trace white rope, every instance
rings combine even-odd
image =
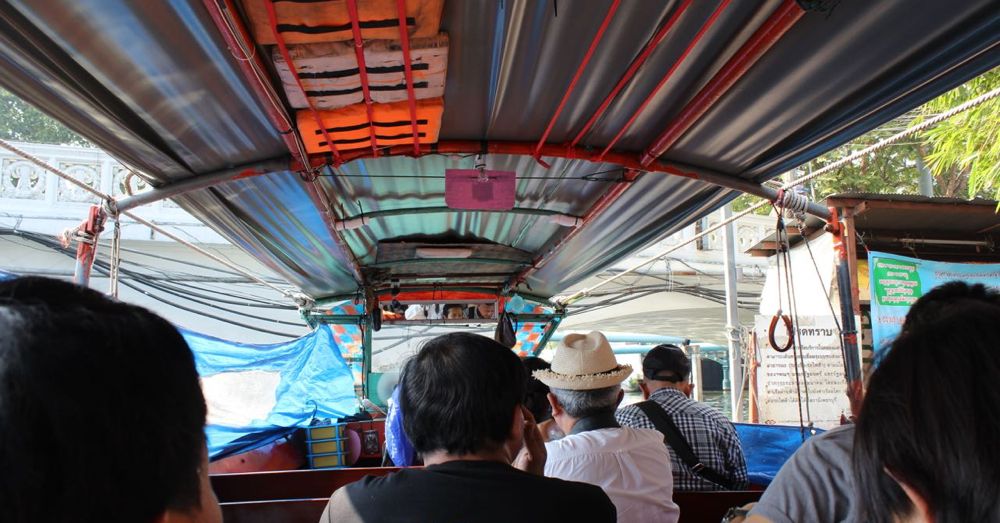
[[[260,284],[268,287],[295,301],[298,297],[290,291],[277,286],[256,275],[244,268],[179,237],[160,227],[128,211],[118,213],[115,205],[115,201],[111,196],[75,179],[70,175],[13,146],[4,140],[0,139],[0,147],[9,151],[25,159],[39,167],[96,196],[103,200],[109,216],[116,218],[121,214],[223,265]]]
[[[120,243],[121,237],[120,216],[115,216],[111,217],[114,221],[114,227],[111,248],[109,280],[109,295],[117,300],[119,293],[119,271],[121,259],[120,249],[121,247]]]
[[[877,151],[961,113],[1000,96],[1000,87],[937,115],[867,147],[798,179],[782,185],[778,191],[785,191],[837,169],[862,157]],[[660,259],[689,244],[698,240],[729,224],[750,214],[771,202],[765,200],[752,205],[702,232],[677,244],[630,268],[592,286],[567,296],[556,296],[551,301],[564,306],[589,295],[595,290]]]

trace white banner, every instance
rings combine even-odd
[[[786,425],[796,425],[800,423],[799,413],[801,397],[802,420],[807,425],[811,420],[817,427],[827,429],[839,425],[841,415],[850,415],[850,406],[846,393],[843,358],[840,346],[839,333],[833,316],[799,316],[797,326],[802,352],[796,355],[799,359],[799,371],[797,380],[792,350],[781,353],[771,347],[768,340],[768,331],[771,316],[757,315],[755,319],[755,331],[760,365],[756,374],[760,422],[765,424]],[[776,342],[781,346],[788,339],[783,321],[779,321],[776,330]]]

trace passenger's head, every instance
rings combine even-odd
[[[447,304],[444,308],[443,314],[444,318],[449,319],[465,319],[465,311],[464,306],[457,304]]]
[[[522,442],[523,420],[521,409],[526,390],[527,374],[519,358],[509,349],[486,337],[467,333],[451,333],[431,339],[405,365],[400,378],[400,402],[404,417],[404,430],[418,453],[443,452],[457,456],[500,451],[505,448],[513,454],[520,448]]]
[[[692,387],[689,381],[691,370],[691,360],[680,347],[670,344],[662,344],[653,348],[644,356],[642,364],[644,380],[639,384],[646,396],[662,388],[675,388],[690,396]]]
[[[549,387],[536,378],[531,375],[534,371],[548,369],[550,368],[550,364],[544,360],[538,357],[527,357],[522,360],[524,366],[527,371],[529,376],[524,405],[530,411],[537,422],[545,421],[552,418],[551,408],[547,396],[550,391]]]
[[[495,303],[490,302],[488,303],[481,303],[476,306],[476,313],[478,318],[487,319],[494,319],[496,316],[496,308]]]
[[[206,409],[190,349],[173,326],[145,309],[113,301],[92,290],[51,279],[26,277],[0,283],[0,469],[0,504],[7,522],[52,521],[221,521],[218,504],[208,482],[204,428]]]
[[[1000,296],[996,291],[960,283],[950,283],[928,293],[915,303],[903,329],[874,373],[857,423],[854,466],[866,522],[933,521],[940,523],[967,521],[1000,521],[1000,395]]]
[[[588,334],[567,334],[556,349],[550,369],[535,371],[534,376],[550,387],[549,401],[552,408],[552,416],[563,431],[569,434],[578,419],[599,415],[612,415],[624,395],[620,385],[632,373],[632,367],[618,363],[610,345],[602,333],[595,331]]]

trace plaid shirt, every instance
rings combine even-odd
[[[733,426],[721,413],[708,405],[691,400],[680,391],[670,388],[663,388],[652,393],[650,398],[660,405],[672,418],[702,463],[729,478],[737,489],[746,488],[748,484],[746,463],[739,439]],[[670,452],[675,491],[695,491],[722,490],[722,488],[694,473],[678,457],[674,450],[668,446]],[[642,411],[633,404],[617,410],[616,417],[620,425],[636,428],[656,429],[654,425]]]

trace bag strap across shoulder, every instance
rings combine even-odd
[[[663,433],[665,443],[674,450],[683,463],[695,474],[710,482],[729,490],[733,490],[733,483],[721,473],[703,464],[694,452],[690,444],[676,425],[671,417],[659,404],[651,399],[635,404],[648,418],[659,432]]]

